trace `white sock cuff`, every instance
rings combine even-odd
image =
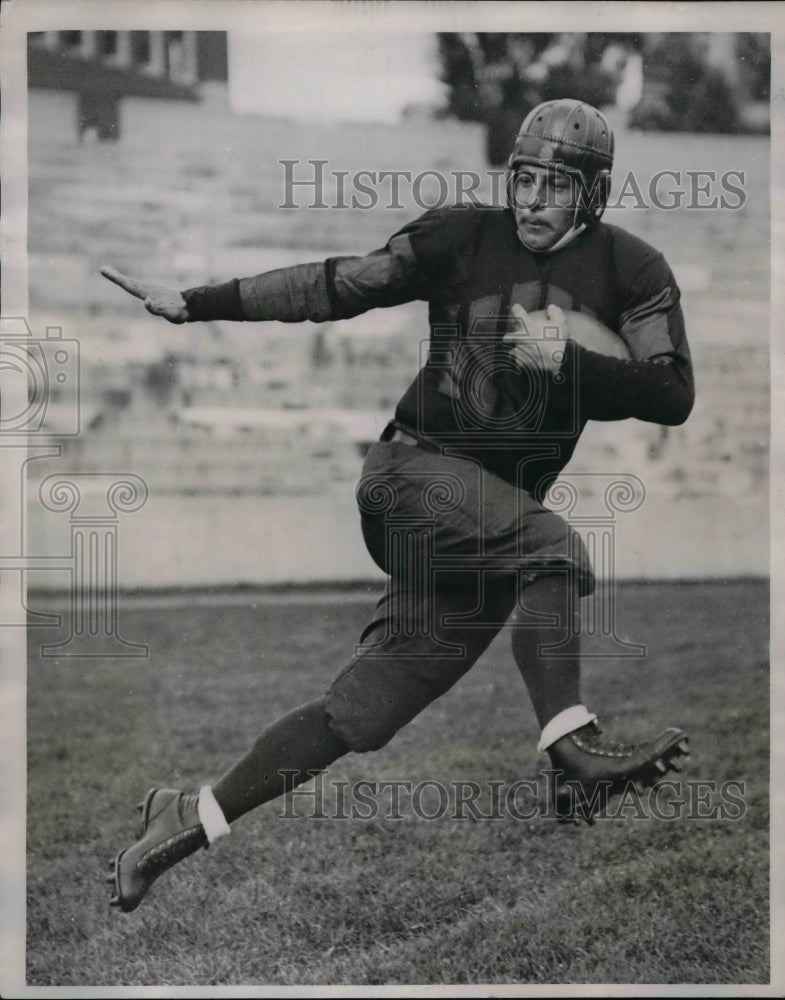
[[[546,724],[542,731],[540,740],[537,746],[539,753],[547,750],[551,745],[564,736],[587,724],[596,720],[597,716],[589,712],[585,705],[575,705],[559,713]]]
[[[200,790],[198,800],[198,811],[199,819],[204,829],[209,843],[212,844],[217,839],[230,833],[230,827],[218,803],[213,794],[211,786],[205,785]]]

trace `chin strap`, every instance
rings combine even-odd
[[[548,254],[558,251],[572,242],[587,229],[586,223],[581,223],[576,226],[574,226],[563,235],[553,246],[546,249],[535,249],[528,246],[518,230],[518,237],[520,241],[525,247],[533,252]]]

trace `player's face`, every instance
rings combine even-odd
[[[573,181],[569,175],[556,170],[534,165],[521,165],[516,172],[513,188],[513,203],[516,223],[519,235],[526,246],[534,250],[548,250],[572,227],[575,218],[576,194]]]

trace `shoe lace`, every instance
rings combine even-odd
[[[195,820],[199,823],[198,812],[198,794],[190,794],[182,793],[178,802],[179,817],[185,826],[193,825]]]
[[[645,748],[648,743],[630,744],[622,741],[612,740],[605,737],[602,730],[594,721],[572,733],[573,740],[579,746],[588,750],[613,755],[632,755]]]

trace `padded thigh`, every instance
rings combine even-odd
[[[470,669],[505,623],[515,605],[516,583],[514,576],[481,589],[477,580],[472,587],[442,588],[418,600],[391,581],[357,647],[353,658],[334,680],[327,694],[326,708],[332,730],[352,751],[361,752],[378,749],[434,700],[443,694]]]
[[[355,752],[378,749],[391,739],[395,733],[468,671],[506,622],[518,600],[519,590],[540,576],[565,572],[573,577],[578,594],[589,594],[595,584],[584,543],[563,519],[542,507],[529,494],[488,473],[471,460],[441,456],[396,442],[374,445],[368,453],[357,493],[366,545],[375,561],[390,577],[386,590],[350,661],[335,679],[327,694],[327,709],[333,731]]]
[[[447,582],[451,573],[454,586],[464,573],[471,579],[480,571],[486,579],[503,574],[526,572],[530,581],[546,573],[569,571],[574,574],[577,590],[582,597],[594,590],[594,579],[586,549],[579,535],[559,516],[547,510],[526,491],[518,489],[468,459],[429,453],[400,443],[377,443],[368,451],[357,493],[364,538],[371,557],[393,579],[412,571],[401,563],[403,549],[410,553],[410,563],[424,567],[429,559]]]

